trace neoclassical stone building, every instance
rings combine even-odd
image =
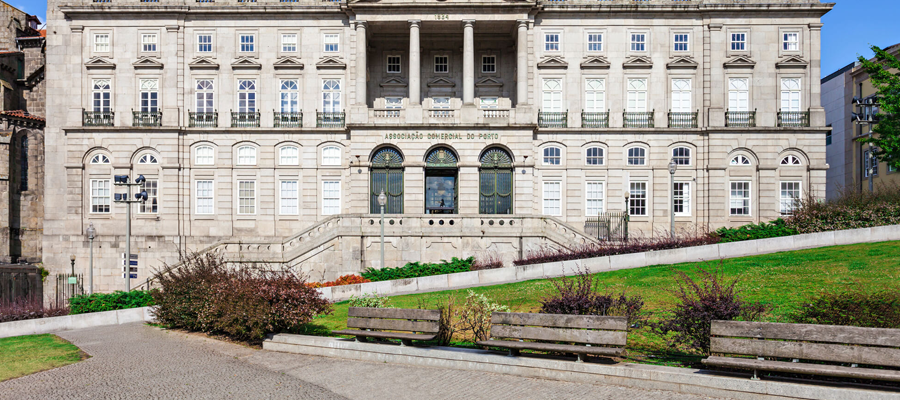
[[[834,6],[814,0],[645,0],[483,1],[159,0],[51,0],[49,13],[47,154],[44,258],[53,268],[67,265],[69,252],[83,260],[88,248],[84,231],[90,222],[97,228],[103,291],[122,286],[116,259],[124,247],[125,207],[114,203],[113,174],[145,175],[149,202],[134,209],[135,245],[142,261],[141,279],[149,272],[144,266],[173,260],[176,250],[216,247],[244,260],[282,262],[310,271],[317,280],[381,264],[377,194],[386,191],[387,265],[493,252],[508,260],[539,245],[570,245],[593,240],[584,233],[587,218],[610,212],[628,211],[632,235],[668,228],[672,208],[677,228],[714,228],[768,220],[789,212],[799,196],[825,196],[825,126],[820,100],[820,17]],[[668,163],[678,165],[671,187]]]

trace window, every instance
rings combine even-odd
[[[111,81],[108,79],[94,79],[92,83],[92,104],[93,112],[111,112]]]
[[[195,150],[195,165],[214,165],[214,150],[212,146],[198,146]]]
[[[627,165],[645,165],[646,159],[646,150],[641,147],[632,147],[627,150]]]
[[[256,165],[257,149],[252,146],[242,146],[238,148],[238,152],[237,165]]]
[[[672,112],[691,112],[691,106],[692,102],[691,95],[691,79],[672,79]]]
[[[140,158],[138,162],[140,164],[158,164],[158,160],[157,159],[154,155],[150,154],[145,154],[140,157]]]
[[[485,109],[494,109],[498,108],[498,98],[496,97],[482,97],[479,99],[480,103],[480,108]]]
[[[238,182],[238,215],[250,215],[255,214],[256,196],[256,182],[251,180]]]
[[[385,108],[390,109],[401,109],[402,107],[402,98],[400,97],[386,97],[385,100]]]
[[[280,109],[282,113],[295,113],[299,112],[299,85],[298,80],[285,79],[280,81],[280,89],[279,93],[280,105]]]
[[[591,147],[586,150],[586,165],[603,165],[604,161],[604,149],[599,147]]]
[[[801,162],[799,158],[793,155],[788,155],[781,160],[780,164],[783,165],[801,165]]]
[[[90,164],[109,164],[110,162],[109,158],[105,155],[101,154],[98,154],[93,156],[90,162]]]
[[[448,97],[436,97],[432,99],[432,104],[433,108],[438,109],[449,109],[450,107],[450,98]]]
[[[601,52],[603,49],[603,33],[587,33],[587,40],[588,46],[587,50],[590,52]]]
[[[788,182],[782,181],[780,184],[780,211],[781,215],[792,215],[794,211],[799,205],[801,197],[801,182],[792,181]]]
[[[547,147],[543,149],[543,165],[561,165],[561,149],[557,147]]]
[[[629,195],[628,199],[629,205],[629,215],[634,216],[643,216],[647,215],[647,182],[630,182],[629,189]]]
[[[434,73],[449,73],[449,56],[445,55],[439,55],[434,57]]]
[[[19,154],[20,166],[20,191],[23,192],[28,191],[29,183],[28,175],[29,165],[29,159],[28,155],[29,151],[29,140],[27,135],[23,135],[20,142]]]
[[[282,146],[279,151],[280,157],[279,161],[280,165],[299,165],[299,149],[294,146]]]
[[[562,216],[561,207],[561,182],[543,182],[543,215]]]
[[[401,73],[401,56],[397,55],[387,55],[387,64],[386,69],[387,73],[392,74],[397,74]]]
[[[783,78],[781,81],[781,111],[793,112],[797,112],[801,111],[800,89],[801,85],[800,78]]]
[[[214,205],[213,180],[198,180],[196,183],[196,205],[195,214],[214,214]]]
[[[731,33],[731,51],[746,51],[746,33]]]
[[[238,80],[238,112],[245,113],[249,113],[256,112],[256,80]]]
[[[482,73],[487,73],[491,74],[496,73],[496,56],[491,55],[482,56]]]
[[[690,202],[691,198],[690,187],[690,182],[674,182],[673,191],[673,209],[676,216],[689,216],[691,213],[691,207]]]
[[[675,147],[672,152],[672,159],[675,161],[676,165],[691,165],[691,149],[686,147]]]
[[[586,211],[586,216],[599,216],[604,210],[604,182],[586,182],[585,201]]]
[[[299,215],[299,198],[298,181],[294,180],[280,181],[280,197],[279,201],[280,207],[280,215]]]
[[[157,43],[158,39],[157,34],[141,34],[141,52],[157,52]]]
[[[874,153],[867,150],[864,153],[864,158],[863,162],[864,166],[864,177],[869,178],[870,174],[874,176],[878,174],[878,160]],[[870,168],[872,169],[870,173]],[[871,161],[871,168],[870,166]]]
[[[678,33],[674,35],[674,52],[689,52],[689,34],[685,33]]]
[[[238,36],[240,41],[239,52],[255,52],[255,35],[251,34],[242,34]]]
[[[339,52],[339,46],[340,34],[324,34],[324,52]]]
[[[340,181],[322,181],[322,215],[332,215],[340,213],[340,204],[341,198]]]
[[[730,182],[730,216],[743,216],[750,215],[750,182],[746,181]]]
[[[111,195],[110,186],[110,179],[93,179],[90,181],[91,187],[91,213],[110,213],[110,199]]]
[[[158,112],[159,83],[157,79],[140,79],[140,111],[146,113],[154,113]]]
[[[783,51],[799,51],[799,32],[788,32],[783,34]]]
[[[751,163],[749,159],[746,156],[742,155],[737,155],[730,161],[730,165],[750,165]]]
[[[148,199],[140,204],[139,211],[140,213],[149,214],[154,214],[158,212],[158,180],[154,179],[146,179],[141,186],[141,191],[147,191]]]
[[[647,108],[647,79],[628,79],[627,102],[627,112],[646,112]]]
[[[605,99],[605,79],[587,79],[585,87],[585,112],[606,112]]]
[[[281,44],[282,52],[296,52],[298,44],[297,39],[297,34],[281,34]]]
[[[197,37],[197,46],[198,44],[197,51],[200,53],[211,53],[213,49],[212,38],[212,34],[198,34]]]
[[[544,34],[544,39],[545,51],[560,51],[560,33],[556,32],[549,32]]]
[[[549,112],[562,112],[562,96],[561,79],[543,79],[542,106],[542,111]]]
[[[729,78],[729,102],[728,111],[740,111],[742,112],[749,111],[749,80],[746,78]]]
[[[204,80],[196,80],[196,113],[214,113],[214,85],[213,80],[202,79]]]
[[[106,33],[102,34],[94,34],[93,36],[94,52],[101,53],[106,53],[110,51],[110,35]]]
[[[631,51],[636,52],[642,52],[646,51],[646,33],[631,33]]]
[[[327,113],[335,113],[341,111],[341,81],[337,79],[329,79],[323,81],[323,111]]]
[[[334,146],[328,146],[322,149],[322,165],[327,166],[337,166],[341,165],[341,148]]]
[[[825,140],[826,138],[826,146],[831,145],[832,143],[832,130],[830,130],[826,132]],[[830,125],[829,123],[827,127],[831,128],[831,124]]]

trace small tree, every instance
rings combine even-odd
[[[883,162],[896,167],[900,167],[900,71],[900,62],[896,55],[891,54],[877,46],[870,47],[876,53],[873,61],[860,56],[859,60],[862,66],[866,70],[873,85],[877,89],[879,98],[880,119],[873,129],[873,134],[871,138],[862,139],[863,142],[870,143],[876,147],[876,156]]]

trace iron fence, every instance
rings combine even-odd
[[[69,305],[69,300],[76,295],[84,295],[83,278],[83,274],[57,274],[55,279],[56,285],[55,305],[57,308],[66,307]],[[73,283],[71,278],[75,278]]]
[[[605,241],[628,241],[628,230],[629,216],[627,212],[609,212],[602,213],[595,217],[586,217],[585,230],[586,234],[596,237],[600,240]]]
[[[756,110],[752,111],[726,111],[726,127],[756,127],[756,122],[755,118],[756,116]]]
[[[778,122],[778,127],[810,127],[809,114],[808,110],[804,112],[790,111],[779,111],[777,116]]]
[[[302,112],[274,112],[274,127],[287,128],[297,128],[302,127],[303,116]]]
[[[337,128],[343,128],[345,125],[345,112],[317,112],[316,127]]]
[[[624,123],[624,127],[629,128],[654,128],[654,117],[655,111],[647,112],[629,112],[625,111],[623,114]]]
[[[217,127],[218,116],[218,112],[189,112],[189,127]]]
[[[582,112],[582,128],[609,128],[609,111],[606,112]]]
[[[111,111],[91,111],[83,110],[83,126],[114,126],[114,112],[110,110]]]
[[[668,124],[670,128],[698,128],[698,112],[668,112]]]
[[[133,127],[157,127],[161,126],[162,112],[158,111],[147,112],[141,111],[132,111],[133,117]]]
[[[567,127],[567,116],[568,112],[551,112],[539,111],[538,119],[538,123],[539,127],[544,128],[563,128]]]
[[[234,127],[248,128],[249,127],[260,127],[260,112],[237,112],[231,111],[231,126]]]
[[[8,266],[0,266],[0,305],[22,301],[43,300],[43,285],[40,271],[37,267],[26,265],[12,265]]]

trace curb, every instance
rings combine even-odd
[[[155,316],[151,307],[136,308],[54,317],[33,319],[0,323],[0,338],[49,333],[100,326],[115,325],[136,322],[149,322],[154,320]]]

